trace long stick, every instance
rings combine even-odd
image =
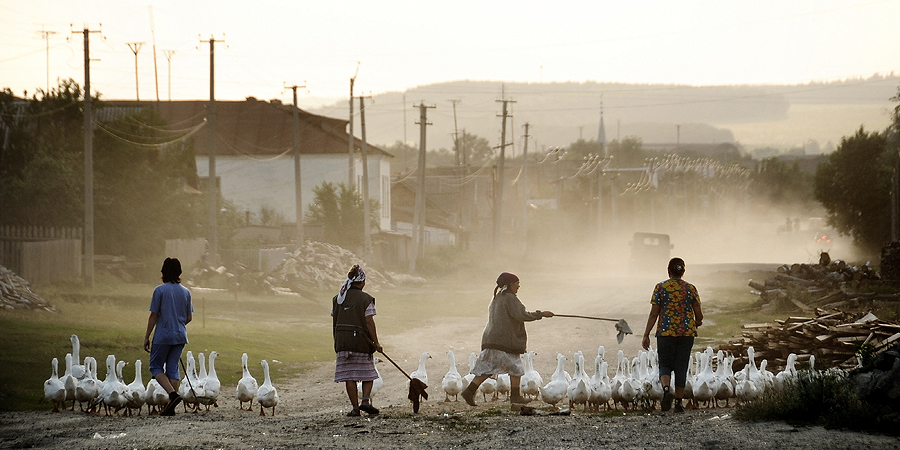
[[[558,314],[554,314],[554,317],[563,317],[580,318],[596,320],[610,321],[615,322],[617,322],[621,319],[616,319],[596,317],[588,316],[576,315]]]
[[[412,381],[412,379],[410,375],[409,375],[398,365],[387,355],[382,351],[378,352],[380,353],[384,356],[399,370],[411,381]]]

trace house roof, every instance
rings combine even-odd
[[[243,101],[216,101],[216,155],[279,155],[291,151],[293,143],[293,106],[276,101],[266,102],[250,97]],[[313,114],[298,108],[300,127],[300,151],[304,154],[348,154],[349,136],[346,130],[349,121]],[[132,108],[136,107],[153,108],[168,122],[171,129],[185,129],[193,127],[207,120],[209,101],[190,100],[180,101],[145,102],[121,100],[104,100],[104,108]],[[209,131],[201,130],[193,136],[197,155],[207,155],[209,151]],[[392,155],[375,146],[368,144],[367,152],[392,157]],[[355,137],[355,148],[360,151],[362,142]]]

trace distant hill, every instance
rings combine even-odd
[[[889,98],[897,95],[900,77],[892,75],[861,79],[794,85],[758,85],[702,86],[584,82],[548,83],[508,83],[466,80],[419,86],[404,91],[375,95],[366,105],[367,141],[383,145],[405,140],[416,144],[419,139],[419,109],[412,106],[422,103],[436,108],[427,110],[428,127],[426,141],[428,149],[451,148],[454,129],[453,100],[457,100],[456,119],[458,128],[486,138],[495,145],[500,144],[501,97],[516,101],[509,104],[508,140],[513,139],[513,153],[521,152],[524,122],[531,123],[529,148],[566,145],[580,138],[597,139],[602,105],[606,140],[636,136],[649,144],[673,143],[678,139],[683,143],[713,143],[736,142],[747,150],[760,147],[788,149],[804,146],[808,149],[832,148],[862,125],[868,129],[881,130],[889,123],[890,112],[895,105]],[[345,118],[348,106],[345,100],[310,112]],[[358,103],[353,134],[360,136]]]

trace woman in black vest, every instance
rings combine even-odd
[[[333,299],[333,307],[332,312],[333,324],[334,348],[336,355],[335,383],[344,382],[347,394],[354,409],[347,416],[360,416],[360,410],[372,415],[380,412],[370,402],[370,395],[374,380],[379,377],[374,365],[373,352],[383,350],[378,341],[374,320],[375,310],[375,298],[362,290],[365,285],[366,275],[358,265],[353,265],[338,294]],[[358,402],[357,381],[362,382],[362,403]]]

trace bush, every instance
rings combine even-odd
[[[826,371],[800,371],[797,376],[785,383],[784,389],[780,392],[769,391],[762,397],[752,402],[742,404],[735,412],[735,417],[744,420],[781,420],[794,425],[821,425],[827,428],[835,428],[855,430],[872,430],[895,434],[900,433],[896,423],[897,418],[888,408],[863,402],[853,393],[850,379],[844,371],[837,369],[830,369]]]

